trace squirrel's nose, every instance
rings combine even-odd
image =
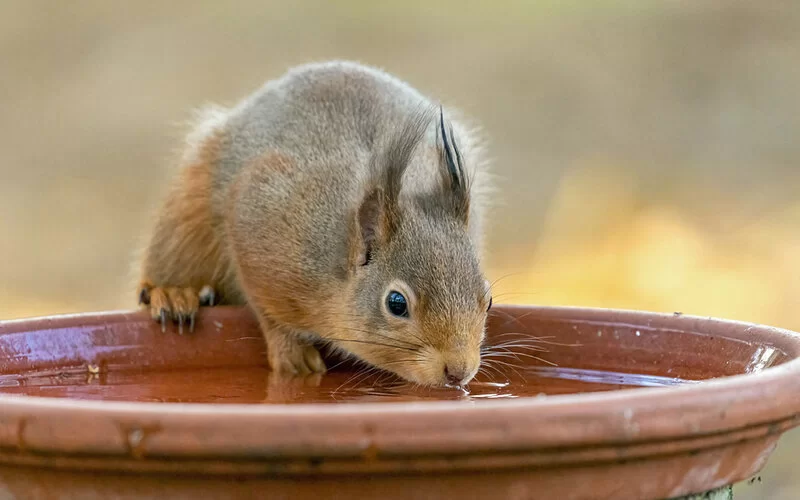
[[[461,367],[457,368],[447,365],[445,365],[444,370],[444,374],[448,385],[459,386],[463,385],[464,380],[467,378],[468,374],[465,368]]]

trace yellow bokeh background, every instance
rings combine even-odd
[[[663,205],[644,206],[626,183],[627,174],[618,168],[599,166],[577,170],[564,176],[551,205],[538,243],[521,270],[502,275],[497,285],[500,294],[507,294],[505,302],[606,307],[623,307],[709,316],[776,324],[789,328],[800,328],[800,317],[797,313],[800,297],[800,202],[789,204],[769,213],[735,218],[722,232],[710,231],[687,215],[679,206]],[[729,207],[718,208],[723,213]]]

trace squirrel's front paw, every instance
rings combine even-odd
[[[326,372],[326,366],[317,348],[312,345],[291,337],[270,342],[268,338],[268,355],[271,368],[278,376],[307,376],[311,374],[321,374]]]
[[[161,323],[162,332],[166,331],[166,324],[170,319],[178,324],[179,333],[183,333],[184,324],[188,326],[191,333],[194,329],[196,314],[201,305],[213,306],[216,298],[213,288],[207,285],[202,288],[199,293],[190,287],[157,287],[144,282],[139,288],[139,303],[147,306],[153,319]]]

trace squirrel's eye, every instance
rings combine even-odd
[[[487,309],[487,312],[491,309],[493,301],[491,296],[490,299]]]
[[[393,315],[401,317],[408,317],[408,307],[406,298],[399,292],[395,291],[391,291],[386,298],[386,305],[388,309]]]

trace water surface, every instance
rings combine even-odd
[[[464,389],[453,388],[435,389],[416,387],[385,373],[330,372],[326,375],[288,381],[273,376],[269,370],[259,367],[220,368],[197,370],[165,371],[72,371],[24,376],[20,375],[0,375],[0,393],[87,400],[153,402],[266,404],[273,403],[354,403],[429,400],[463,400],[480,401],[502,398],[512,398],[606,391],[647,387],[665,387],[695,382],[660,376],[580,369],[536,366],[518,370],[510,377],[498,375],[491,378],[480,375]]]

